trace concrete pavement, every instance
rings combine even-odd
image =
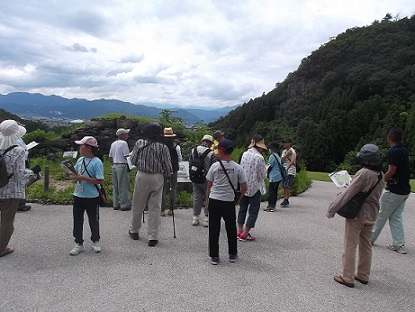
[[[237,263],[228,263],[226,233],[223,225],[220,240],[221,263],[217,266],[210,265],[207,247],[208,239],[207,228],[191,225],[192,209],[177,209],[175,216],[177,238],[173,238],[172,217],[162,217],[160,243],[154,248],[147,246],[147,227],[144,223],[138,242],[131,240],[127,233],[132,212],[115,211],[111,208],[101,208],[101,237],[102,253],[96,255],[91,248],[89,227],[85,224],[85,251],[77,256],[70,256],[69,252],[74,245],[72,235],[72,206],[46,205],[32,204],[32,211],[17,214],[14,233],[10,245],[16,249],[14,253],[0,259],[0,312],[19,311],[414,311],[415,267],[415,195],[411,194],[404,213],[404,221],[408,254],[402,255],[386,249],[391,240],[388,224],[384,229],[374,248],[371,280],[368,285],[356,284],[356,288],[350,289],[335,282],[333,276],[340,273],[344,225],[344,219],[338,216],[330,220],[324,216],[329,203],[339,191],[332,183],[315,182],[307,192],[291,199],[289,208],[279,208],[273,213],[261,211],[256,227],[251,233],[258,238],[255,242],[238,243],[239,259]]]

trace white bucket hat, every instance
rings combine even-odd
[[[17,141],[20,137],[19,126],[16,121],[12,120],[4,120],[0,125],[1,138],[0,141],[0,150],[4,150],[8,148],[13,145],[17,145]]]

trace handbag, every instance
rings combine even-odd
[[[337,214],[347,219],[354,219],[357,215],[368,197],[372,192],[374,188],[375,188],[382,178],[382,173],[380,173],[378,179],[377,183],[369,190],[366,192],[360,192],[357,194],[345,204],[342,208],[337,211]]]
[[[95,184],[94,185],[97,190],[99,194],[99,206],[101,207],[105,207],[108,205],[108,201],[106,192],[102,184],[98,184],[100,185]],[[85,164],[85,160],[83,158],[83,162],[85,169],[85,170],[89,176],[89,177],[93,178],[92,177],[88,171],[87,168]]]
[[[228,179],[229,183],[232,188],[234,192],[234,199],[235,203],[238,203],[241,196],[240,188],[239,187],[239,182],[238,185],[238,189],[235,189],[234,185],[233,185],[225,168],[220,159],[219,162],[221,165]]]

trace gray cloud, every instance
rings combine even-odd
[[[215,107],[240,104],[271,90],[300,64],[301,60],[333,37],[351,27],[371,24],[374,19],[382,19],[387,12],[403,17],[414,13],[413,0],[368,0],[363,2],[355,0],[328,1],[296,0],[282,3],[271,0],[247,0],[242,3],[237,0],[217,1],[213,0],[125,1],[110,1],[88,2],[77,0],[68,2],[47,0],[37,2],[21,0],[3,2],[0,12],[0,85],[2,92],[24,91],[92,99],[101,98],[113,98],[133,102],[174,103],[180,106],[204,106]]]

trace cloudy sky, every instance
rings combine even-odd
[[[241,104],[272,90],[277,82],[283,81],[289,72],[296,70],[302,59],[333,37],[351,27],[369,25],[376,19],[381,20],[388,12],[400,18],[415,15],[415,2],[411,0],[185,0],[76,0],[72,1],[52,0],[14,0],[2,2],[0,13],[0,95],[19,91],[90,99],[117,99],[134,103],[153,103],[154,107],[163,104],[186,107],[218,107]]]

